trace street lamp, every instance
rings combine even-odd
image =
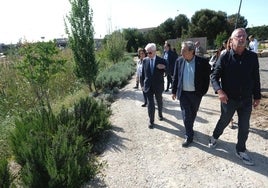
[[[236,30],[237,26],[238,20],[240,14],[240,10],[242,2],[242,0],[240,0],[239,10],[238,11],[236,19],[235,28]]]

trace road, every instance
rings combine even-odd
[[[127,86],[121,89],[117,99],[112,105],[113,114],[111,118],[113,129],[106,150],[99,158],[108,165],[104,167],[103,173],[90,183],[87,187],[132,188],[173,188],[182,187],[187,188],[198,187],[215,188],[213,187],[226,188],[235,188],[239,187],[248,188],[268,187],[268,147],[267,143],[268,135],[268,127],[257,126],[251,127],[247,145],[249,152],[255,162],[255,166],[250,166],[244,165],[242,161],[235,156],[235,147],[237,140],[237,129],[226,128],[223,135],[219,139],[216,149],[207,148],[208,140],[220,115],[220,104],[218,98],[210,86],[208,93],[204,96],[196,119],[194,128],[195,132],[194,142],[190,148],[182,148],[181,144],[184,139],[184,128],[178,101],[172,101],[170,92],[164,92],[163,97],[164,107],[163,109],[164,121],[155,121],[156,125],[154,129],[148,129],[148,118],[147,109],[141,107],[143,99],[141,90],[132,89],[136,82],[134,77]],[[263,91],[268,92],[268,58],[260,58],[260,71]],[[234,117],[236,122],[238,117]],[[255,117],[251,121],[256,121]]]

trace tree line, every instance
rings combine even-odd
[[[247,19],[241,15],[237,18],[237,14],[227,15],[225,12],[206,9],[197,10],[190,20],[185,14],[180,14],[173,19],[169,18],[158,26],[144,33],[140,32],[140,30],[136,28],[127,28],[122,30],[121,32],[127,42],[126,51],[131,52],[136,52],[137,48],[145,45],[149,42],[154,42],[158,45],[162,46],[167,39],[202,37],[207,37],[207,45],[209,49],[218,48],[222,44],[223,40],[228,39],[235,27],[241,27],[246,28],[247,34],[252,34],[260,41],[268,39],[268,26],[264,25],[250,28],[247,27],[248,23]],[[105,40],[108,35],[103,39]]]

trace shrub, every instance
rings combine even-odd
[[[74,109],[71,111],[63,108],[59,114],[54,116],[51,111],[43,110],[25,113],[23,117],[16,119],[15,124],[15,128],[10,137],[10,145],[16,160],[22,166],[21,173],[21,179],[24,186],[31,187],[78,187],[96,175],[99,171],[101,165],[91,151],[92,145],[102,135],[104,131],[110,128],[110,124],[108,119],[111,113],[104,104],[97,102],[92,98],[88,97],[84,99],[81,99],[79,103],[74,105]]]
[[[128,60],[124,62],[120,62],[111,66],[111,67],[101,72],[97,77],[96,82],[96,86],[98,89],[107,90],[113,90],[114,87],[118,87],[121,88],[126,85],[130,77],[134,74],[136,69],[135,64],[132,59],[128,59]]]
[[[78,135],[77,131],[74,127],[68,126],[59,126],[57,131],[55,133],[51,138],[50,142],[49,147],[44,147],[42,152],[38,152],[44,154],[40,161],[35,158],[27,159],[26,164],[22,167],[21,178],[24,185],[31,187],[79,187],[86,181],[94,177],[98,170],[98,168],[95,156],[94,156],[89,153],[90,149],[90,146],[86,144],[83,137]]]
[[[62,124],[66,124],[67,122],[71,122],[72,124],[78,128],[79,134],[79,135],[83,135],[86,140],[92,144],[96,143],[106,129],[107,130],[111,128],[111,126],[109,120],[109,116],[111,115],[111,111],[107,107],[107,106],[91,97],[86,97],[85,99],[81,99],[79,103],[74,105],[74,109],[70,113],[70,111],[66,109],[62,109],[61,113],[59,115],[59,120]]]

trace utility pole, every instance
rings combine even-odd
[[[242,0],[240,0],[240,3],[237,15],[236,19],[235,28],[236,30],[237,27],[238,19],[240,15],[240,10],[242,2]]]

